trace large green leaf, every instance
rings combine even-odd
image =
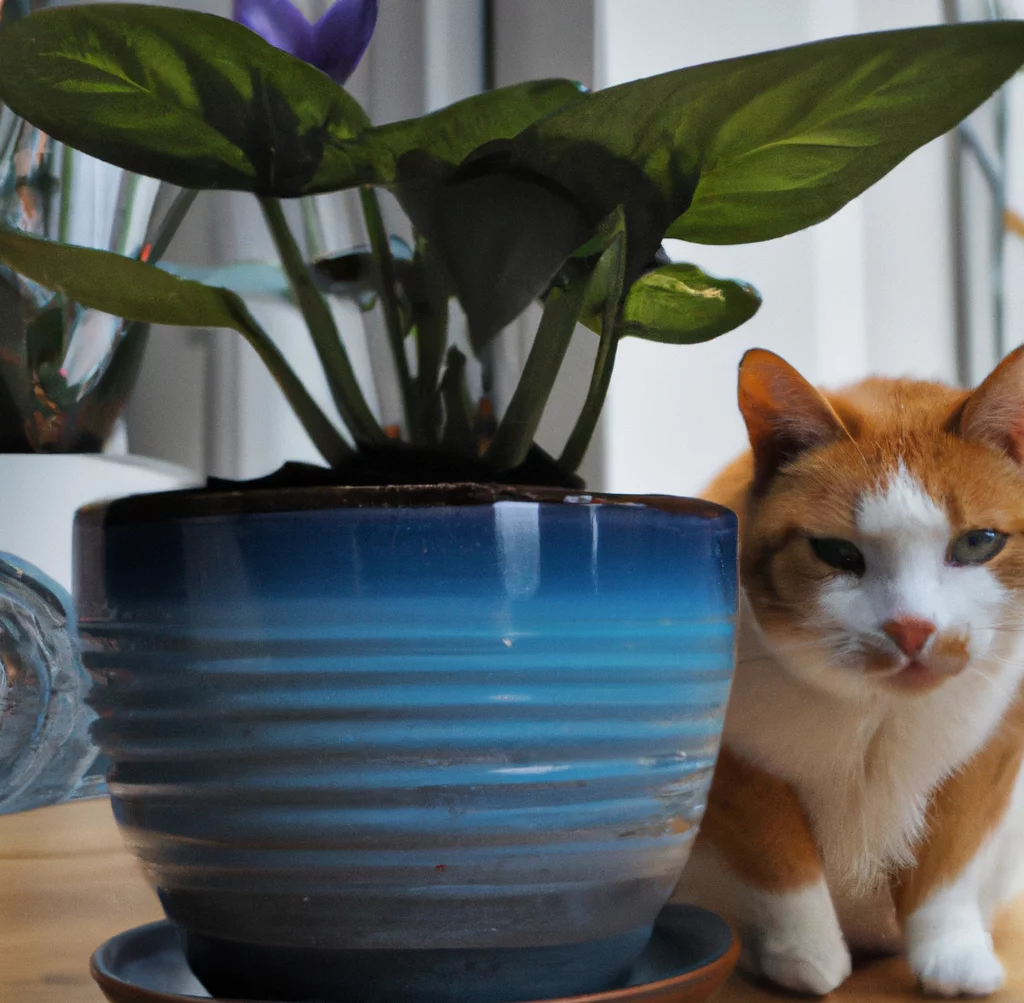
[[[63,142],[122,167],[190,188],[232,188],[282,197],[350,187],[362,183],[390,184],[396,179],[402,157],[415,149],[454,166],[483,142],[512,137],[540,117],[581,96],[579,86],[567,80],[533,81],[472,97],[429,115],[371,129],[360,105],[323,73],[264,42],[258,35],[226,19],[191,11],[131,4],[91,4],[83,7],[39,11],[0,32],[0,98],[24,117]]]
[[[745,283],[709,276],[694,264],[672,263],[647,272],[630,289],[623,305],[619,326],[620,337],[633,336],[647,340],[676,344],[693,344],[713,339],[743,324],[755,314],[761,305],[760,295],[753,287]]]
[[[406,197],[403,201],[417,229],[426,236],[442,260],[467,317],[471,344],[477,355],[492,337],[515,318],[547,288],[567,257],[589,237],[593,228],[586,212],[564,191],[529,173],[504,170],[500,162],[494,164],[490,157],[470,164],[432,192],[420,207]]]
[[[389,184],[398,179],[404,166],[407,175],[417,169],[402,158],[411,153],[454,167],[483,145],[498,140],[513,138],[539,119],[582,98],[586,92],[579,84],[563,79],[542,79],[493,90],[467,98],[427,115],[372,128],[360,137],[360,143],[371,147],[378,184]],[[340,173],[334,165],[326,165],[317,182],[326,189],[347,188],[358,182],[357,178]]]
[[[367,151],[350,141],[370,124],[358,103],[325,75],[304,62],[270,46],[250,30],[227,19],[202,13],[142,5],[99,4],[35,12],[0,32],[0,98],[24,118],[69,145],[127,169],[190,188],[237,188],[275,196],[297,195],[308,189],[318,171],[369,179],[369,168],[360,161]]]
[[[830,216],[920,146],[946,131],[993,93],[1024,61],[1024,22],[993,22],[920,28],[840,38],[670,72],[592,93],[543,119],[517,139],[513,148],[524,163],[537,169],[557,155],[557,180],[571,191],[588,172],[588,152],[596,146],[641,168],[661,192],[675,218],[666,235],[705,243],[735,243],[764,240],[805,228]]]
[[[0,229],[0,261],[37,283],[85,306],[128,319],[168,325],[236,328],[239,322],[236,304],[242,303],[234,293],[175,276],[159,268],[113,253],[51,242],[10,230]]]

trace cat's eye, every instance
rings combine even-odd
[[[953,541],[949,550],[949,559],[951,563],[962,566],[986,563],[997,555],[1006,546],[1007,534],[991,529],[973,529],[965,532]]]
[[[823,562],[843,572],[859,575],[863,574],[865,570],[865,562],[861,551],[851,542],[836,538],[812,538],[809,541],[814,554]]]

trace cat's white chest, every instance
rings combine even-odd
[[[877,891],[897,869],[913,863],[914,845],[923,831],[929,798],[938,784],[981,746],[1000,718],[1008,698],[1002,687],[980,685],[968,678],[954,679],[933,693],[908,699],[853,701],[813,690],[794,679],[767,655],[748,647],[741,657],[726,724],[726,742],[754,764],[787,781],[798,794],[814,832],[833,894],[851,899]]]
[[[851,890],[876,884],[894,866],[909,862],[909,851],[922,827],[928,792],[942,775],[913,761],[909,748],[893,748],[894,744],[880,721],[852,714],[841,707],[824,707],[807,692],[784,692],[792,683],[775,680],[773,699],[765,692],[772,669],[760,664],[754,680],[738,679],[726,733],[729,744],[757,765],[787,781],[796,790],[813,829],[831,887]],[[770,716],[762,710],[769,699]]]
[[[823,734],[817,763],[806,761],[800,764],[799,782],[800,794],[820,848],[828,882],[833,891],[854,895],[879,889],[896,869],[913,863],[913,848],[923,830],[929,794],[946,773],[942,766],[924,757],[913,741],[908,742],[903,722],[874,722],[874,732],[850,720],[832,731],[831,736]]]

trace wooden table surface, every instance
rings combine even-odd
[[[129,927],[160,918],[161,914],[157,901],[140,876],[133,860],[122,848],[106,801],[91,801],[0,819],[0,1003],[103,1003],[87,972],[90,952],[106,938]],[[888,960],[860,969],[834,996],[836,1003],[893,1003],[915,998],[913,980],[902,961]],[[994,1003],[1024,1003],[1024,901],[1005,915],[996,932],[996,946],[1009,971],[1008,987],[992,998]],[[736,975],[717,998],[717,1003],[778,1003],[782,996],[751,985]]]

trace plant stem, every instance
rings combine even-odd
[[[64,146],[61,167],[60,192],[60,207],[58,221],[58,240],[62,243],[66,243],[69,237],[71,205],[71,188],[73,183],[74,167],[74,150],[69,146]]]
[[[245,307],[241,299],[237,299],[233,311],[237,322],[236,327],[254,349],[282,391],[291,408],[314,444],[329,465],[336,467],[353,454],[352,450],[309,393],[276,345]]]
[[[570,473],[575,472],[585,457],[602,411],[611,380],[619,338],[616,324],[603,326],[591,380],[583,408],[558,461],[558,467]]]
[[[442,444],[449,451],[469,456],[475,456],[473,425],[474,414],[466,389],[465,380],[466,358],[454,345],[447,353],[447,363],[441,383],[441,391],[445,406],[445,420]]]
[[[599,420],[610,384],[618,345],[625,263],[625,231],[623,226],[603,253],[591,281],[604,283],[604,304],[600,340],[588,392],[581,412],[559,459],[558,465],[567,472],[574,473],[584,459]]]
[[[294,294],[305,319],[335,403],[342,418],[357,443],[370,444],[387,442],[387,438],[367,406],[329,307],[312,279],[280,205],[276,199],[260,196],[260,204]]]
[[[9,147],[13,142],[17,133],[20,121],[7,107],[1,107],[0,112],[0,145],[0,160],[7,160],[9,152]]]
[[[417,427],[424,443],[435,445],[441,440],[444,408],[442,402],[443,394],[439,386],[448,337],[449,306],[446,285],[431,247],[422,237],[416,243],[411,284],[404,289],[409,299],[416,330],[417,367],[416,371]]]
[[[580,261],[571,259],[566,265],[567,287],[554,289],[549,293],[535,339],[516,389],[485,456],[500,469],[507,470],[518,466],[526,457],[541,419],[543,411],[572,338],[587,286],[585,266]]]
[[[405,335],[396,297],[397,283],[394,262],[391,252],[390,245],[376,193],[372,186],[361,186],[360,198],[371,246],[376,272],[377,286],[383,310],[389,342],[397,372],[408,433],[413,440],[419,437],[415,387],[412,380],[405,350]]]
[[[164,218],[154,239],[146,261],[153,264],[161,260],[173,238],[199,193],[196,189],[181,189],[174,198]]]

